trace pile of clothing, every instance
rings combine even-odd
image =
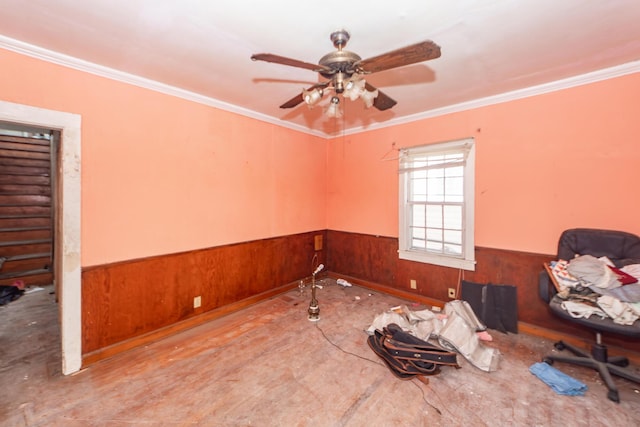
[[[602,318],[611,318],[615,323],[623,325],[632,325],[640,316],[640,264],[633,264],[618,268],[606,257],[597,258],[591,255],[580,255],[568,261],[564,260],[555,261],[549,265],[559,287],[558,296],[563,299],[562,306],[570,315],[577,318],[582,317],[598,316]]]

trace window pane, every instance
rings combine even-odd
[[[444,178],[445,176],[445,169],[443,168],[432,168],[434,169],[429,169],[425,172],[427,172],[427,176],[425,176],[429,179]]]
[[[426,249],[431,252],[442,253],[443,251],[443,247],[442,243],[438,242],[435,242],[429,241],[428,240]]]
[[[443,249],[443,244],[442,240],[443,230],[439,229],[427,228],[427,250],[433,252],[442,253]]]
[[[426,219],[425,226],[433,228],[443,228],[443,218],[442,205],[430,205],[432,204],[426,206]]]
[[[414,179],[426,179],[427,177],[427,170],[416,170],[411,173],[412,175],[410,176]]]
[[[444,238],[445,242],[450,243],[452,243],[460,245],[462,242],[462,232],[458,230],[444,230]]]
[[[422,227],[412,227],[412,236],[414,239],[418,239],[425,240],[426,238],[426,229]]]
[[[418,227],[412,227],[411,230],[412,237],[411,238],[411,247],[415,249],[426,249],[425,229]]]
[[[427,228],[426,231],[427,240],[432,241],[436,241],[441,242],[443,237],[443,230],[439,228],[436,229],[432,228]]]
[[[462,230],[462,205],[447,205],[442,208],[444,208],[444,216],[443,227],[449,229]]]
[[[411,189],[410,197],[410,201],[418,202],[422,202],[426,201],[427,195],[426,197],[427,191],[427,181],[425,177],[421,179],[413,179],[410,181]]]
[[[450,255],[457,256],[461,256],[462,254],[462,247],[463,246],[459,245],[446,244],[444,249],[444,253]]]
[[[448,177],[462,177],[464,171],[463,166],[456,166],[452,167],[449,167],[445,169],[445,176]]]
[[[428,179],[427,184],[427,202],[443,202],[444,200],[445,187],[444,186],[445,181],[444,178],[434,178],[432,179]]]
[[[464,200],[463,196],[464,190],[464,179],[461,177],[452,177],[446,179],[445,186],[446,186],[445,191],[446,196],[445,200],[448,202],[453,202],[460,203]]]
[[[411,225],[416,226],[425,226],[426,222],[425,211],[425,206],[423,205],[413,205],[412,212],[412,216]]]

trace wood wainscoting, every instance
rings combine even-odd
[[[297,286],[298,281],[311,275],[314,255],[318,255],[317,263],[323,263],[325,250],[315,250],[318,234],[326,241],[326,231],[322,230],[223,246],[84,268],[82,274],[82,342],[83,366],[130,348],[141,345],[223,314],[243,307]],[[200,297],[201,307],[194,308],[194,297]]]
[[[337,277],[343,275],[355,279],[358,284],[393,293],[405,297],[415,295],[417,300],[436,305],[438,301],[448,301],[448,288],[455,288],[459,296],[458,284],[463,279],[470,282],[512,285],[517,287],[518,311],[519,324],[524,332],[540,335],[550,338],[561,337],[577,337],[585,343],[594,341],[595,336],[592,331],[562,320],[551,314],[546,303],[540,298],[538,290],[538,275],[543,269],[543,263],[553,260],[556,256],[488,248],[476,247],[476,271],[467,271],[398,259],[398,239],[396,238],[328,230],[326,240],[326,266]],[[603,337],[607,344],[640,353],[640,343],[629,342],[625,338],[610,336]],[[416,289],[411,289],[410,280],[416,280]]]
[[[461,279],[472,282],[513,285],[517,288],[519,327],[522,332],[585,346],[595,340],[592,332],[554,317],[538,294],[538,275],[543,269],[543,263],[553,260],[554,256],[480,247],[476,248],[476,270],[471,272],[398,259],[398,239],[394,238],[329,230],[312,232],[111,264],[84,268],[82,275],[82,345],[84,366],[121,352],[156,340],[238,310],[291,289],[302,279],[308,279],[313,269],[312,260],[317,253],[317,263],[325,263],[325,271],[335,278],[342,277],[374,290],[430,305],[442,306],[448,299],[447,288],[457,288]],[[614,347],[640,354],[640,343],[629,342],[622,338],[607,336],[604,341]],[[315,251],[319,234],[324,243],[322,249]],[[201,296],[201,307],[194,309],[194,299]],[[410,287],[410,280],[416,280],[416,290]]]

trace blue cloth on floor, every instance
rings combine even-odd
[[[583,396],[588,387],[585,384],[577,380],[554,368],[546,363],[540,362],[534,364],[529,368],[530,372],[536,376],[550,387],[557,393],[562,395],[577,396]]]

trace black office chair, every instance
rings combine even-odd
[[[633,382],[640,384],[640,375],[627,368],[629,362],[627,358],[622,356],[608,357],[607,348],[602,342],[602,333],[609,333],[634,339],[640,339],[640,319],[630,326],[617,324],[610,318],[602,319],[596,315],[589,318],[573,318],[561,305],[563,301],[556,293],[555,287],[551,285],[549,274],[545,270],[540,273],[539,288],[541,298],[547,302],[553,314],[564,319],[587,327],[596,333],[596,341],[592,346],[590,353],[562,341],[555,343],[555,348],[560,351],[567,349],[576,356],[570,356],[555,354],[548,355],[543,358],[544,362],[551,364],[555,361],[589,367],[598,371],[608,390],[607,397],[614,402],[619,403],[619,393],[611,374],[621,377]],[[597,257],[607,256],[618,268],[631,264],[640,264],[640,237],[626,232],[606,230],[580,228],[567,230],[561,234],[558,245],[558,259],[570,261],[577,255],[591,255]]]

